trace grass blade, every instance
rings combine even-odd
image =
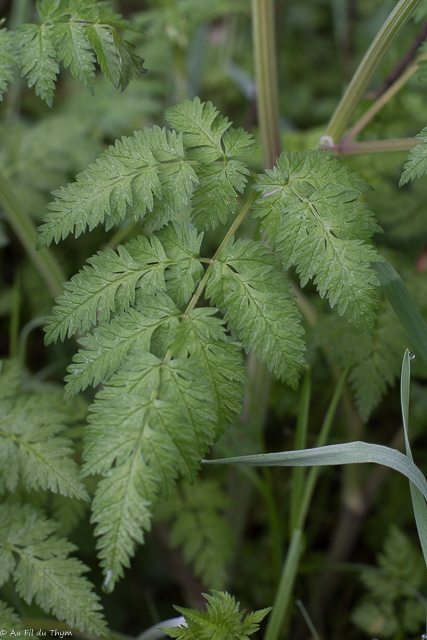
[[[384,262],[377,262],[372,265],[381,285],[383,291],[404,328],[411,340],[415,351],[422,359],[427,366],[427,328],[422,317],[402,279],[390,264],[384,260]]]
[[[410,378],[410,362],[412,355],[407,349],[402,362],[401,383],[401,403],[403,423],[405,437],[406,455],[412,461],[413,459],[410,447],[408,432],[409,420],[409,400]],[[410,481],[410,487],[414,513],[415,518],[420,541],[425,561],[427,567],[427,506],[423,496],[419,489]]]
[[[231,464],[255,466],[321,466],[363,463],[377,463],[391,468],[406,476],[421,492],[427,500],[427,481],[422,473],[406,455],[394,449],[381,445],[357,441],[352,442],[309,449],[267,454],[261,454],[214,460],[204,462],[210,464]]]

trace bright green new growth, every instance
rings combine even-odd
[[[310,151],[303,153],[283,153],[278,160],[277,166],[259,178],[254,188],[263,194],[263,198],[258,200],[255,206],[254,216],[262,219],[262,227],[270,241],[280,255],[285,269],[295,265],[303,287],[313,277],[321,297],[328,297],[331,307],[336,306],[340,315],[346,315],[347,319],[361,328],[371,330],[375,321],[375,287],[379,282],[369,266],[379,258],[373,248],[366,243],[370,241],[372,234],[380,230],[372,214],[357,197],[371,189],[370,185],[359,175],[330,157],[330,151]]]
[[[133,45],[124,40],[117,28],[131,29],[130,23],[112,10],[106,3],[89,0],[39,0],[36,5],[41,25],[31,24],[23,24],[13,34],[4,29],[0,30],[0,93],[6,91],[8,83],[13,81],[13,65],[17,63],[21,69],[22,76],[27,76],[29,87],[35,86],[36,93],[51,107],[60,63],[70,70],[76,80],[93,94],[95,79],[95,60],[99,63],[102,71],[115,87],[124,90],[131,80],[134,73],[141,74],[145,71],[142,66],[143,60],[133,52]]]
[[[427,127],[414,137],[421,141],[411,149],[406,162],[404,166],[404,170],[400,179],[399,186],[402,186],[412,180],[420,177],[427,172]]]
[[[0,505],[0,587],[11,578],[16,582],[17,593],[30,605],[33,600],[47,612],[51,611],[60,620],[65,620],[69,625],[99,635],[109,634],[99,611],[98,597],[91,591],[92,585],[81,575],[88,570],[79,560],[68,556],[76,548],[66,540],[55,535],[59,525],[52,520],[47,520],[43,514],[32,506],[20,503]],[[0,366],[0,492],[15,492],[18,487],[23,497],[25,490],[47,490],[67,496],[88,500],[87,492],[79,477],[78,467],[72,458],[71,441],[62,435],[69,412],[58,399],[55,388],[39,387],[27,393],[21,391],[22,370],[17,361],[1,361]],[[11,632],[19,630],[21,625],[17,616],[0,601],[0,616],[2,627]]]
[[[242,620],[245,611],[239,611],[239,603],[226,592],[211,590],[212,595],[203,594],[207,601],[206,611],[201,611],[182,608],[176,606],[175,609],[181,613],[186,622],[187,626],[159,628],[166,634],[179,640],[245,640],[259,629],[259,624],[272,608],[267,608],[249,614]]]

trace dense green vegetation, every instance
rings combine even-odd
[[[426,631],[427,483],[425,479],[427,327],[427,227],[425,219],[427,126],[425,118],[427,10],[426,0],[209,0],[122,0],[111,4],[86,0],[9,0],[2,3],[0,38],[0,368],[0,626],[10,638],[27,630],[73,630],[74,637],[166,637],[149,627],[161,625],[169,636],[188,639],[283,638],[418,638]],[[167,628],[176,607],[188,626]]]

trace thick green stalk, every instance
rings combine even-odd
[[[409,80],[416,72],[418,70],[420,61],[427,59],[427,54],[422,54],[374,103],[352,127],[350,131],[347,134],[343,142],[349,141],[356,137],[373,118],[390,100],[396,93],[402,89]]]
[[[325,137],[330,138],[332,144],[337,144],[343,136],[353,113],[362,98],[367,87],[388,49],[407,22],[421,0],[400,0],[383,25],[366,53],[333,115],[325,132]]]
[[[258,120],[264,166],[268,170],[276,164],[276,158],[281,154],[281,145],[280,134],[277,83],[277,70],[274,21],[274,0],[252,0],[252,17],[255,75],[257,91],[257,104]]]
[[[0,204],[7,216],[10,224],[34,265],[53,297],[59,296],[62,292],[62,283],[67,280],[63,273],[53,254],[46,247],[40,251],[35,250],[37,238],[37,233],[33,223],[8,182],[0,173]]]

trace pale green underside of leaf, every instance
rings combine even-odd
[[[142,236],[118,247],[116,252],[110,249],[106,249],[88,260],[90,266],[85,266],[80,273],[74,276],[70,282],[64,284],[64,293],[56,299],[56,304],[46,326],[46,343],[71,335],[77,331],[83,332],[96,324],[100,325],[109,321],[112,312],[117,314],[129,311],[130,307],[135,304],[137,289],[146,294],[153,294],[155,290],[167,290],[169,294],[180,306],[188,301],[203,273],[203,269],[198,259],[198,255],[201,239],[193,227],[175,223],[152,235],[149,240]]]
[[[17,593],[30,605],[33,600],[47,612],[51,611],[60,620],[66,621],[70,626],[101,636],[108,635],[107,627],[99,611],[101,607],[96,596],[92,590],[92,586],[82,574],[88,570],[78,559],[68,557],[74,546],[64,539],[57,537],[54,533],[58,526],[55,522],[47,520],[37,511],[28,505],[0,505],[0,558],[1,562],[0,583],[4,584],[11,574],[16,582]]]
[[[225,315],[225,319],[233,334],[239,337],[246,351],[253,350],[261,361],[265,361],[268,367],[295,388],[303,361],[304,344],[301,337],[303,330],[300,323],[301,318],[296,306],[288,283],[283,272],[277,264],[270,250],[258,242],[237,240],[228,244],[220,254],[219,261],[215,264],[205,293]]]
[[[402,175],[400,179],[399,186],[402,186],[411,180],[423,176],[427,171],[427,128],[426,126],[416,137],[420,142],[411,149],[407,158]]]
[[[123,566],[128,566],[135,544],[143,540],[143,529],[149,530],[152,506],[160,494],[167,496],[179,473],[192,482],[199,467],[200,458],[213,441],[216,425],[214,405],[208,383],[196,360],[180,358],[166,362],[147,352],[137,350],[130,354],[102,391],[98,393],[91,411],[85,444],[85,473],[105,475],[98,487],[93,505],[93,521],[97,523],[96,533],[101,536],[98,545],[106,578],[105,587],[110,590],[123,572]]]
[[[243,618],[245,611],[239,611],[239,603],[226,592],[211,591],[212,595],[203,594],[208,603],[204,612],[175,606],[175,609],[183,615],[187,626],[161,628],[167,635],[183,640],[192,640],[202,638],[208,638],[226,640],[245,640],[259,629],[259,624],[271,609],[264,609],[251,613]]]
[[[295,265],[303,287],[313,277],[321,297],[327,297],[332,307],[336,306],[340,315],[344,315],[357,326],[371,330],[375,321],[375,287],[379,283],[369,265],[379,259],[374,249],[367,244],[373,233],[380,230],[372,215],[356,197],[371,189],[367,182],[360,176],[330,157],[328,151],[281,154],[275,168],[259,178],[254,187],[264,195],[254,206],[254,216],[262,218],[262,227],[271,242],[280,255],[285,269]]]
[[[13,82],[14,76],[12,67],[17,61],[16,57],[13,50],[13,37],[11,33],[5,29],[0,29],[0,102],[3,98],[3,94],[7,89],[9,83]]]

